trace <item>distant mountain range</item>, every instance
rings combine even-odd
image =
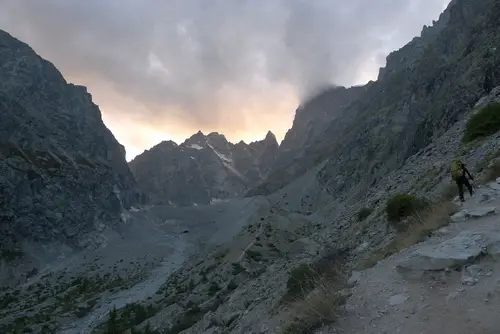
[[[274,134],[268,132],[264,140],[247,144],[242,141],[236,144],[228,142],[224,135],[213,132],[207,135],[199,131],[180,145],[170,141],[164,141],[134,158],[129,164],[131,170],[141,189],[148,194],[154,203],[167,203],[178,206],[202,204],[207,204],[215,201],[242,196],[245,192],[261,183],[268,175],[275,162],[278,151],[278,143]]]

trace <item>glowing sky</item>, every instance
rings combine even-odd
[[[0,5],[0,27],[32,46],[41,56],[54,63],[68,81],[86,86],[101,109],[105,123],[127,150],[127,160],[161,141],[171,139],[179,143],[200,129],[204,132],[218,131],[234,142],[261,139],[269,129],[281,140],[290,126],[298,103],[314,89],[330,83],[350,86],[375,79],[389,52],[399,48],[419,34],[424,24],[431,25],[450,0],[85,0],[1,0]]]

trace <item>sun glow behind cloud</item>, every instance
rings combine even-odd
[[[106,124],[126,148],[128,160],[163,140],[172,140],[179,143],[197,131],[223,133],[232,142],[261,140],[270,129],[280,141],[292,124],[295,108],[309,93],[326,84],[359,85],[375,79],[389,52],[399,48],[419,34],[424,24],[430,25],[450,0],[317,0],[311,1],[295,0],[209,1],[205,0],[135,1],[129,0],[45,1],[5,0],[0,2],[0,27],[32,46],[41,56],[52,62],[70,82],[87,86],[101,110]]]

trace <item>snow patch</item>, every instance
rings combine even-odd
[[[239,177],[243,179],[243,177],[232,165],[233,161],[231,158],[224,155],[215,150],[211,144],[207,143],[207,144],[214,152],[219,158],[222,161],[223,165]]]
[[[232,159],[218,152],[214,149],[214,151],[219,158],[223,161],[228,162],[226,163],[231,163],[233,162]]]
[[[201,146],[196,144],[192,144],[191,146],[190,144],[190,148],[197,149],[197,150],[201,150],[204,148]]]
[[[230,201],[226,199],[212,198],[210,202],[210,204],[223,203],[221,202],[226,202]]]

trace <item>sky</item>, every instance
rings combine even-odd
[[[291,126],[297,106],[314,91],[330,84],[349,86],[363,84],[376,78],[389,52],[398,49],[420,33],[424,24],[431,26],[450,0],[84,0],[1,0],[0,5],[0,27],[28,44],[58,68],[69,82],[86,86],[102,113],[104,121],[127,151],[127,161],[165,139],[180,143],[197,131],[223,133],[231,142],[260,140],[270,129],[280,141]]]

